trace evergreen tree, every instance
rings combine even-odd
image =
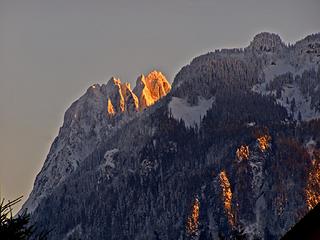
[[[42,240],[46,239],[47,233],[43,232],[39,234],[35,234],[36,229],[34,225],[29,224],[30,219],[30,215],[25,212],[13,218],[12,211],[12,206],[20,202],[22,197],[16,199],[5,204],[4,198],[0,203],[0,240],[26,240],[33,239]]]

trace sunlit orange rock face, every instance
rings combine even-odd
[[[237,158],[240,160],[246,160],[248,159],[250,154],[249,147],[248,145],[243,145],[239,147],[236,152]]]
[[[110,95],[108,99],[108,114],[110,115],[114,115],[119,112],[128,112],[136,110],[138,110],[139,105],[137,96],[134,94],[129,83],[122,83],[119,79],[112,77],[107,84],[107,86],[110,92]]]
[[[263,135],[257,138],[257,139],[259,147],[259,149],[263,152],[267,151],[270,146],[271,136],[267,135]]]
[[[199,198],[195,198],[194,202],[193,202],[191,214],[189,216],[187,220],[186,228],[187,232],[190,235],[195,235],[193,234],[197,233],[199,224],[199,219],[200,203],[198,199]]]
[[[118,79],[113,77],[109,81],[107,85],[110,92],[110,96],[108,99],[108,107],[107,111],[109,116],[113,116],[117,113],[122,112],[132,112],[142,110],[154,104],[161,98],[168,94],[171,90],[171,86],[164,75],[158,71],[151,71],[147,76],[141,75],[137,80],[134,90],[132,90],[129,83],[123,83]]]
[[[314,149],[313,154],[312,166],[308,175],[307,186],[305,190],[307,206],[309,210],[310,210],[316,206],[320,201],[320,152],[319,150],[315,150]]]
[[[115,115],[115,110],[113,105],[109,97],[108,99],[108,109],[107,107],[108,114],[112,116]]]
[[[231,186],[229,180],[225,171],[221,171],[223,172],[220,172],[219,177],[220,184],[222,191],[224,205],[224,209],[226,213],[228,220],[229,224],[232,226],[236,225],[235,224],[235,219],[232,208],[232,193]]]
[[[152,71],[146,76],[142,75],[137,79],[136,86],[134,89],[134,93],[138,96],[139,100],[139,107],[140,109],[144,109],[152,105],[156,102],[161,98],[168,94],[171,90],[171,86],[164,75],[160,72],[156,71]]]

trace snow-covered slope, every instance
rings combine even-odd
[[[169,110],[173,117],[174,118],[179,121],[180,119],[184,121],[185,125],[188,127],[194,127],[195,125],[199,126],[202,119],[206,114],[207,110],[211,108],[214,101],[214,98],[207,100],[206,100],[202,98],[199,99],[197,104],[195,105],[190,105],[186,100],[175,97],[172,97],[172,98],[169,104]]]
[[[234,88],[249,89],[257,93],[275,98],[279,104],[287,109],[288,114],[297,120],[310,120],[319,118],[320,110],[320,78],[319,74],[320,66],[320,33],[311,35],[293,45],[285,45],[278,35],[264,32],[259,34],[254,37],[249,46],[243,49],[225,49],[216,51],[196,58],[179,72],[173,84],[173,95],[179,97],[186,98],[192,102],[197,96],[201,96],[207,99],[214,95],[219,87],[223,85],[227,85]],[[291,102],[295,102],[294,108],[290,108]]]
[[[320,93],[318,89],[320,85],[320,80],[316,73],[319,72],[320,54],[320,34],[316,34],[307,37],[294,45],[289,47],[281,47],[282,50],[276,54],[268,52],[263,56],[264,60],[264,63],[259,83],[253,86],[252,90],[265,95],[271,95],[275,97],[278,103],[286,108],[288,113],[296,120],[310,120],[319,118],[320,114],[319,104],[317,95]],[[305,91],[306,87],[308,91]]]

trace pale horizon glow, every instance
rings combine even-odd
[[[168,0],[26,0],[0,0],[0,186],[0,196],[12,200],[24,194],[24,202],[31,191],[36,176],[43,164],[52,142],[57,135],[63,120],[63,115],[70,104],[82,95],[88,87],[96,83],[106,83],[112,76],[119,77],[122,82],[130,82],[133,87],[138,76],[156,69],[164,73],[171,83],[175,74],[195,57],[218,48],[246,47],[256,33],[266,31],[278,33],[286,43],[293,43],[309,34],[320,31],[320,0]]]

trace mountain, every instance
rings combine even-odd
[[[195,58],[176,75],[172,87],[161,73],[156,71],[138,78],[134,88],[113,77],[106,85],[92,85],[81,98],[72,104],[65,114],[63,125],[51,148],[43,167],[37,177],[32,192],[24,206],[32,215],[32,220],[41,226],[52,229],[48,239],[262,239],[279,239],[312,208],[320,201],[320,34],[313,34],[291,45],[285,44],[277,34],[261,33],[254,37],[249,46],[242,49],[222,49]]]

